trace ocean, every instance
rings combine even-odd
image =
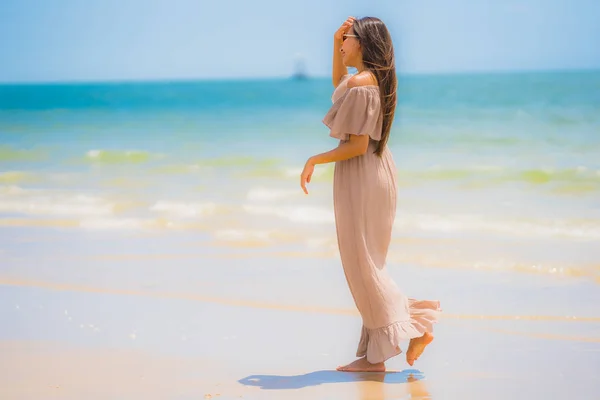
[[[326,257],[337,257],[332,196],[333,165],[318,165],[307,196],[299,187],[299,174],[307,157],[334,148],[337,144],[321,121],[331,104],[332,85],[329,77],[306,79],[20,84],[0,84],[0,256],[6,266],[23,255],[12,239],[37,232],[68,232],[82,238],[97,234],[174,238],[183,233],[196,239],[197,248],[207,253],[216,246],[227,251],[271,250],[280,254],[316,254]],[[405,264],[425,268],[502,271],[600,282],[600,71],[574,71],[444,75],[399,75],[399,102],[389,144],[398,168],[399,196],[394,236],[389,256],[390,269]]]

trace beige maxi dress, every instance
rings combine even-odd
[[[441,310],[439,301],[417,300],[409,298],[400,291],[386,269],[386,259],[396,212],[397,189],[396,180],[396,169],[391,152],[387,147],[380,157],[373,153],[381,137],[382,125],[382,115],[379,88],[375,86],[363,86],[348,88],[347,83],[351,75],[345,75],[335,90],[332,97],[333,104],[322,122],[330,128],[330,136],[339,139],[340,143],[349,140],[349,134],[370,135],[369,149],[366,154],[335,163],[334,182],[334,206],[337,236],[341,260],[349,288],[362,318],[362,330],[356,355],[360,357],[366,356],[369,363],[379,363],[401,353],[400,341],[422,336],[426,332],[431,332]]]

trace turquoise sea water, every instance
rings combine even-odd
[[[12,230],[38,228],[140,232],[202,231],[215,241],[234,246],[284,246],[301,251],[335,252],[331,190],[333,165],[318,166],[308,197],[301,192],[298,176],[306,158],[337,146],[321,121],[331,104],[332,85],[329,78],[300,81],[288,80],[37,84],[0,86],[0,222],[2,235],[10,235]],[[390,143],[398,169],[400,196],[391,259],[426,266],[448,266],[466,268],[506,268],[520,271],[581,276],[597,280],[600,276],[600,251],[596,249],[600,236],[600,71],[429,76],[399,76],[399,103]]]

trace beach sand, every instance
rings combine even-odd
[[[413,367],[407,366],[403,354],[387,362],[388,374],[335,372],[335,367],[353,360],[360,331],[360,318],[356,312],[337,259],[318,253],[295,253],[287,248],[275,249],[247,246],[215,246],[196,233],[115,234],[39,228],[20,231],[13,228],[2,232],[7,244],[0,273],[0,399],[12,399],[339,399],[594,399],[600,397],[600,292],[597,283],[584,279],[494,271],[479,271],[391,264],[390,272],[403,291],[413,297],[439,299],[445,314],[435,329],[435,340]]]

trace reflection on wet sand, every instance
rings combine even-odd
[[[358,386],[358,400],[383,400],[386,398],[385,393],[385,388],[384,383],[387,373],[369,373],[370,377],[369,380],[358,381],[357,388]]]
[[[380,373],[374,373],[368,381],[363,381],[358,383],[358,400],[378,400],[401,399],[428,400],[433,399],[427,389],[425,381],[421,373],[416,374],[410,373],[406,376],[406,384],[395,386],[385,385],[386,381],[386,374]]]
[[[432,398],[427,388],[425,380],[417,378],[413,376],[409,376],[407,379],[409,383],[408,384],[408,391],[412,399],[431,400]]]

